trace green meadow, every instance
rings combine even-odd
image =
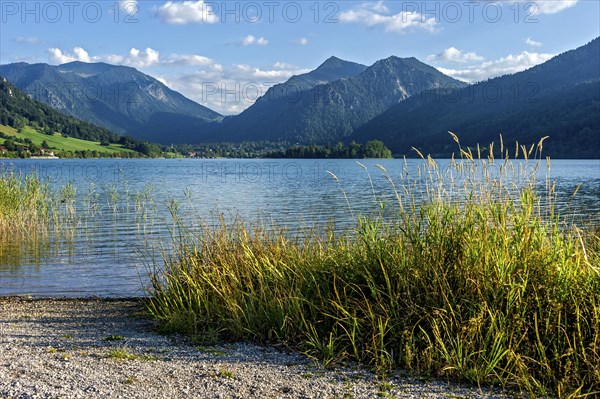
[[[132,153],[133,151],[116,144],[111,144],[108,146],[103,146],[98,142],[93,142],[70,137],[65,137],[58,133],[51,135],[41,133],[29,126],[25,126],[20,134],[12,127],[0,125],[0,132],[12,136],[18,137],[24,139],[30,139],[35,145],[40,146],[45,140],[51,149],[55,149],[65,151],[91,151],[116,153]],[[5,139],[0,139],[0,143],[4,143]]]

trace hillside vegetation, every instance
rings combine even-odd
[[[73,157],[78,156],[87,157],[108,156],[129,156],[137,153],[133,150],[124,148],[121,144],[112,144],[104,145],[100,142],[89,141],[71,137],[66,137],[59,133],[55,133],[51,135],[40,132],[29,126],[22,127],[20,134],[16,129],[4,125],[0,125],[0,132],[4,137],[0,137],[0,144],[4,146],[9,150],[19,152],[17,147],[27,146],[31,153],[39,153],[39,148],[46,147],[60,157]]]
[[[4,79],[0,77],[0,143],[7,148],[3,156],[17,156],[24,157],[35,155],[41,147],[60,152],[60,156],[69,157],[114,156],[127,157],[150,156],[161,154],[161,148],[157,145],[119,135],[109,130],[63,114],[42,103],[31,98],[25,93],[15,87]]]

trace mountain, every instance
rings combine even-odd
[[[10,84],[4,77],[0,77],[0,128],[2,141],[10,139],[20,144],[32,147],[46,141],[57,149],[71,152],[80,151],[79,156],[86,156],[81,152],[92,151],[99,153],[110,154],[117,153],[121,156],[140,156],[136,152],[141,148],[143,143],[133,139],[116,134],[106,129],[61,113],[42,103],[30,98],[27,94]]]
[[[451,78],[414,58],[404,58],[392,57],[378,61],[368,68],[332,57],[313,72],[295,77],[269,91],[252,106],[238,116],[226,118],[213,134],[213,139],[219,141],[269,140],[284,140],[303,143],[325,143],[339,140],[351,134],[354,129],[401,101],[424,90],[446,87],[463,87],[467,84]]]
[[[600,153],[600,37],[584,46],[564,53],[542,64],[525,71],[492,79],[463,89],[423,93],[394,106],[357,129],[350,138],[362,142],[375,138],[383,140],[394,153],[409,154],[413,146],[427,152],[445,156],[456,150],[456,145],[448,134],[450,130],[458,135],[463,146],[489,143],[498,140],[501,133],[505,143],[511,142],[530,143],[537,142],[541,137],[550,136],[544,144],[544,154],[555,157],[597,158]]]
[[[344,78],[356,76],[365,70],[367,66],[360,64],[339,59],[333,56],[328,59],[316,69],[310,72],[304,74],[293,76],[284,83],[275,85],[268,90],[265,95],[258,99],[254,106],[255,110],[257,104],[266,104],[282,97],[292,100],[302,92],[313,88],[318,85],[329,83]]]
[[[70,137],[93,141],[116,142],[122,137],[108,130],[108,129],[96,126],[88,122],[80,121],[73,117],[65,115],[53,109],[47,105],[30,98],[28,95],[11,84],[4,77],[0,77],[0,124],[18,129],[22,128],[27,125],[31,125],[51,133],[57,132]]]
[[[159,113],[182,117],[186,122],[185,130],[191,119],[197,125],[222,119],[221,115],[188,99],[179,93],[172,90],[154,78],[140,72],[133,68],[99,63],[72,62],[56,66],[21,63],[0,65],[0,74],[17,87],[30,94],[33,98],[42,102],[61,112],[121,133],[127,133],[135,137],[143,137],[156,130],[150,122],[155,114]],[[178,129],[177,118],[170,118],[176,123],[171,128]]]

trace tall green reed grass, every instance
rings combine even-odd
[[[368,217],[358,216],[355,230],[347,235],[330,230],[299,235],[269,226],[247,226],[240,220],[205,228],[202,234],[174,236],[175,250],[153,274],[151,294],[146,306],[165,331],[185,332],[200,340],[229,339],[282,344],[300,350],[329,364],[349,360],[384,373],[399,368],[422,374],[519,389],[534,395],[554,394],[560,397],[591,396],[600,393],[600,237],[598,227],[581,229],[556,212],[554,187],[551,181],[539,182],[536,176],[539,168],[551,163],[542,159],[543,141],[531,147],[516,144],[513,157],[522,161],[509,160],[509,151],[501,141],[499,148],[475,149],[463,149],[455,135],[461,157],[452,160],[450,169],[441,170],[435,160],[422,156],[422,164],[412,177],[406,162],[402,176],[391,176],[383,166],[378,166],[394,190],[395,203],[380,202],[381,213]],[[494,159],[493,153],[502,153],[501,159]]]
[[[12,171],[2,170],[0,174],[0,239],[13,238],[36,235],[48,228],[50,220],[49,190],[47,184],[43,183],[37,176],[32,174],[24,176]]]

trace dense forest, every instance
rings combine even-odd
[[[350,159],[373,158],[391,158],[392,154],[382,141],[376,140],[371,140],[364,145],[353,142],[348,145],[340,142],[334,145],[318,145],[314,144],[308,145],[291,144],[287,142],[274,142],[266,141],[235,143],[223,143],[192,145],[185,145],[171,146],[170,150],[192,158],[323,158]]]
[[[392,154],[382,141],[377,140],[373,140],[366,143],[364,146],[353,141],[349,145],[339,142],[334,146],[329,145],[325,146],[318,146],[314,144],[308,146],[298,145],[290,147],[287,149],[268,153],[263,157],[274,158],[339,158],[343,159],[378,158],[392,158]]]

